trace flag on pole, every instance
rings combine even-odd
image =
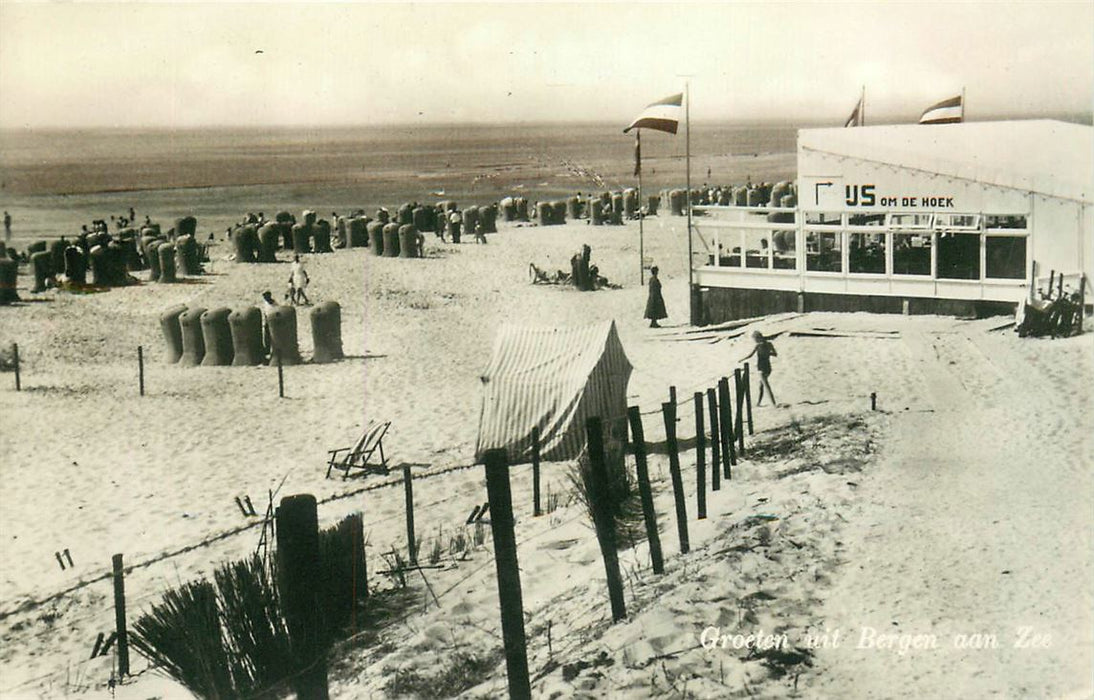
[[[963,122],[963,96],[959,95],[932,105],[923,112],[919,120],[919,124],[935,124],[958,123]]]
[[[665,98],[649,105],[645,109],[630,125],[623,130],[625,134],[634,128],[646,128],[658,130],[672,134],[676,134],[680,118],[680,114],[683,97],[683,92]]]
[[[851,114],[845,122],[845,127],[857,127],[863,125],[863,98],[860,98]]]

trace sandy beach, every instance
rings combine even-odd
[[[670,317],[664,329],[649,329],[641,318],[646,291],[638,281],[637,223],[593,229],[582,221],[549,228],[503,224],[487,245],[428,242],[422,260],[376,258],[364,249],[308,256],[311,302],[340,302],[345,361],[285,368],[286,399],[278,399],[275,368],[184,368],[166,365],[157,315],[172,304],[234,308],[254,304],[265,288],[280,294],[289,265],[236,265],[216,246],[208,274],[176,285],[142,284],[98,294],[30,293],[26,276],[19,277],[23,305],[0,310],[0,343],[20,343],[22,392],[8,373],[0,396],[0,453],[4,454],[0,522],[4,567],[0,583],[0,696],[9,697],[106,696],[112,659],[87,660],[96,635],[113,625],[110,556],[124,553],[131,616],[171,585],[210,574],[216,564],[254,552],[262,529],[233,502],[246,494],[264,511],[270,492],[317,496],[321,526],[357,510],[364,514],[370,572],[386,568],[382,553],[405,545],[401,476],[324,479],[326,450],[351,444],[371,418],[393,422],[384,444],[391,463],[413,465],[418,530],[426,542],[460,530],[472,507],[486,499],[482,468],[472,466],[479,408],[478,383],[502,323],[560,325],[614,319],[634,369],[627,402],[642,408],[648,441],[665,440],[658,407],[678,387],[680,438],[695,436],[691,394],[715,385],[751,347],[746,334],[760,328],[779,348],[772,381],[782,407],[757,407],[750,451],[720,492],[709,494],[709,518],[690,521],[692,553],[679,555],[666,455],[650,455],[667,573],[653,576],[644,542],[621,549],[629,617],[612,626],[597,542],[583,508],[571,498],[567,463],[545,466],[546,487],[561,495],[552,513],[533,518],[529,468],[511,470],[533,687],[536,697],[773,696],[810,697],[1088,697],[1091,692],[1092,492],[1091,335],[1053,341],[1016,338],[1005,317],[981,320],[853,314],[784,314],[728,331],[688,327],[683,218],[658,217],[645,224],[645,252],[661,267]],[[494,570],[489,535],[463,560],[442,556],[439,567],[410,580],[407,614],[381,631],[379,643],[338,650],[332,664],[332,696],[363,698],[399,694],[396,680],[437,675],[470,649],[488,669],[467,695],[491,698],[506,691]],[[562,270],[584,242],[604,275],[623,288],[593,292],[529,284],[528,264]],[[775,660],[748,647],[706,648],[712,634],[745,635],[757,632],[785,636],[798,658]],[[187,697],[136,657],[135,678],[116,688],[117,697]],[[695,450],[680,455],[689,495],[695,492]],[[147,396],[138,396],[136,347],[145,348]],[[298,315],[302,354],[312,353],[306,306]],[[75,565],[62,571],[53,555],[66,548]],[[824,642],[837,629],[843,643]]]

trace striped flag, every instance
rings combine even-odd
[[[851,114],[845,122],[845,127],[852,127],[863,126],[863,98],[860,98]]]
[[[683,97],[683,92],[670,96],[651,104],[627,127],[623,130],[625,134],[634,128],[649,128],[673,134],[677,133]]]
[[[937,103],[929,107],[922,114],[919,120],[919,124],[935,124],[958,123],[963,122],[963,96],[959,95]]]

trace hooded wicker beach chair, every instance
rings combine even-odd
[[[355,445],[328,451],[329,457],[326,476],[328,479],[335,468],[343,471],[343,478],[347,478],[353,470],[360,470],[362,474],[367,475],[371,473],[382,474],[388,474],[389,470],[383,450],[382,440],[390,425],[390,421],[382,422],[370,421],[360,439]],[[374,459],[375,453],[379,453],[379,462]]]

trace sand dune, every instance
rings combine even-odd
[[[478,382],[501,323],[561,324],[614,318],[635,370],[627,393],[644,411],[647,440],[665,439],[657,409],[676,385],[681,402],[679,432],[685,440],[695,433],[689,398],[728,373],[749,348],[746,331],[780,334],[773,384],[784,407],[757,409],[755,444],[794,447],[740,464],[732,482],[710,497],[710,518],[692,524],[692,554],[678,555],[666,459],[651,457],[668,573],[654,578],[643,542],[621,551],[632,615],[611,627],[599,553],[581,506],[566,501],[544,518],[531,518],[530,476],[524,467],[512,472],[520,556],[535,695],[652,697],[685,690],[705,698],[748,692],[834,697],[890,697],[896,687],[916,696],[1081,694],[1089,689],[1091,561],[1091,336],[1058,341],[1021,340],[984,322],[859,314],[787,314],[741,328],[689,332],[681,221],[663,218],[646,223],[646,253],[662,268],[670,327],[649,330],[641,318],[646,290],[638,284],[637,227],[506,227],[486,245],[428,243],[426,260],[382,259],[358,250],[308,258],[311,300],[341,303],[345,362],[285,368],[287,398],[279,401],[273,368],[181,368],[165,365],[157,314],[174,303],[237,307],[284,288],[287,265],[236,265],[213,256],[212,274],[186,284],[137,286],[83,297],[48,291],[36,302],[0,311],[0,342],[21,344],[24,392],[0,391],[2,473],[0,607],[0,695],[8,696],[105,695],[109,660],[86,661],[96,633],[111,628],[110,583],[101,579],[116,551],[137,567],[126,582],[134,612],[168,585],[210,573],[216,563],[254,551],[261,530],[235,508],[234,497],[248,494],[261,510],[270,491],[316,494],[323,524],[360,509],[365,514],[371,570],[384,568],[381,552],[404,545],[401,488],[360,489],[385,480],[324,480],[326,450],[352,443],[370,418],[393,421],[384,447],[394,463],[412,463],[418,476],[471,463],[478,415]],[[497,652],[500,629],[489,537],[469,558],[426,573],[441,607],[418,578],[408,619],[384,632],[384,645],[356,652],[336,666],[336,697],[382,696],[396,669],[427,674],[440,670],[460,648]],[[905,632],[999,631],[1030,624],[1055,640],[1049,649],[904,654],[822,648],[780,677],[763,658],[699,645],[705,627],[785,633],[795,646],[824,627],[858,630],[865,625]],[[427,538],[460,529],[470,507],[486,499],[481,471],[471,467],[416,483],[419,532]],[[527,263],[562,270],[585,241],[604,274],[624,288],[587,294],[527,283]],[[178,696],[180,690],[146,673],[120,689],[121,697]],[[470,695],[504,694],[504,662]],[[148,396],[137,396],[136,346],[146,351]],[[546,478],[556,492],[567,491],[566,465],[550,465]],[[305,308],[300,308],[299,333],[305,358],[312,351]],[[694,451],[682,460],[689,494],[694,492]],[[76,566],[62,572],[52,553],[68,548]],[[877,392],[880,412],[869,412],[869,393]]]

